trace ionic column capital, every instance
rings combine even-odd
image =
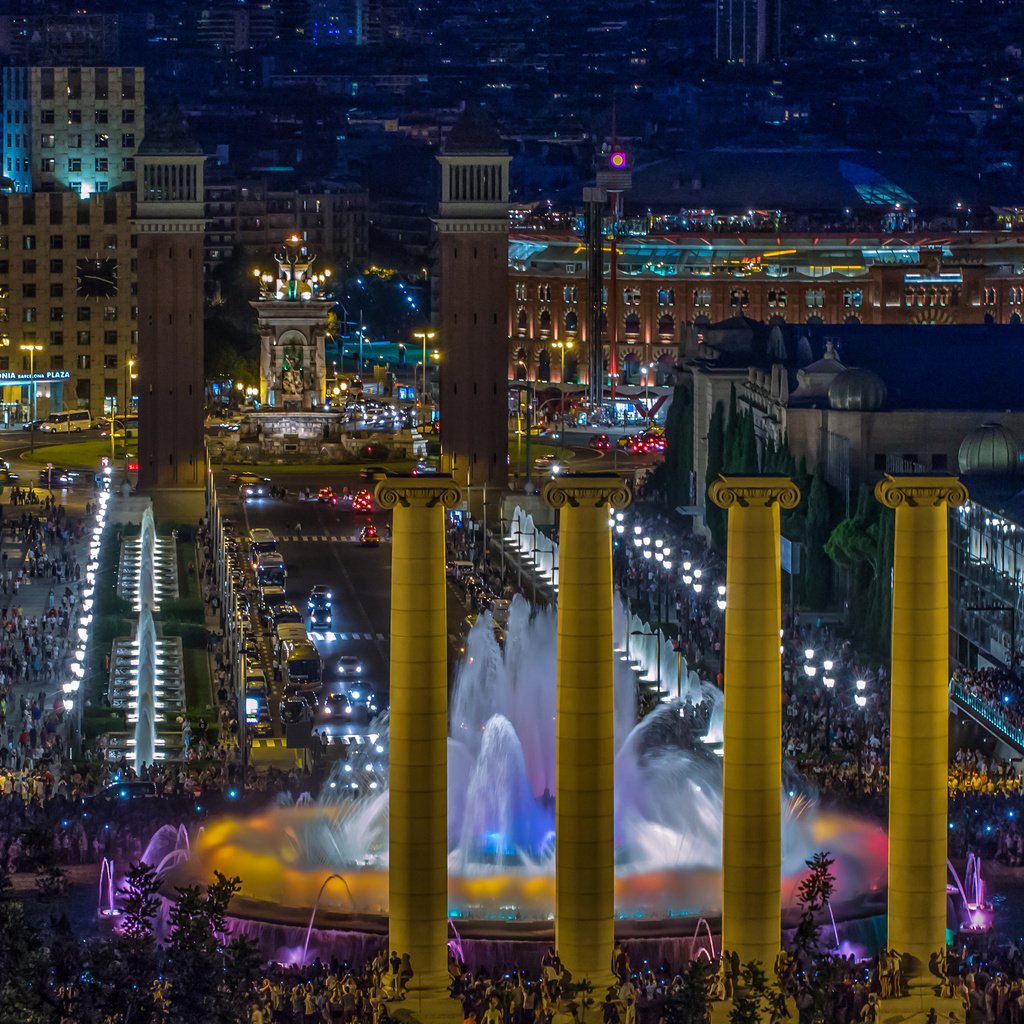
[[[880,503],[889,508],[895,509],[902,506],[917,507],[934,507],[942,505],[959,506],[968,500],[969,494],[967,488],[958,478],[943,476],[894,476],[887,473],[884,478],[875,485],[875,497]]]
[[[800,491],[789,478],[777,476],[731,476],[721,475],[708,486],[708,497],[718,507],[728,509],[734,506],[745,507],[769,507],[776,504],[785,509],[793,509],[800,502]]]
[[[567,506],[575,508],[580,507],[622,509],[629,505],[632,499],[632,492],[628,485],[617,474],[571,474],[563,476],[546,484],[541,492],[543,500],[550,506],[557,509]]]
[[[405,508],[432,508],[440,505],[451,508],[462,502],[462,492],[449,475],[411,476],[400,476],[389,476],[375,487],[375,499],[381,507],[389,509],[398,506]]]

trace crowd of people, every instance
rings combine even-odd
[[[971,671],[959,669],[953,673],[953,681],[971,696],[988,705],[990,715],[1011,728],[1024,731],[1024,686],[1019,667],[1015,665],[1013,669],[990,667]]]

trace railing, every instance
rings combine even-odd
[[[1024,754],[1024,729],[1010,723],[998,708],[981,698],[955,679],[950,682],[949,691],[950,697],[975,717],[990,725]]]

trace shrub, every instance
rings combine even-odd
[[[180,637],[185,648],[203,648],[207,647],[208,633],[205,627],[191,622],[178,620],[171,620],[162,622],[162,636],[167,637]]]
[[[160,612],[161,620],[174,621],[188,622],[202,625],[205,620],[204,602],[198,597],[179,598],[167,600],[161,603]]]

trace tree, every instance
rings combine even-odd
[[[708,486],[718,478],[724,467],[725,426],[724,419],[724,409],[721,402],[716,402],[708,427],[707,442],[707,462],[705,485]],[[719,508],[709,501],[705,501],[705,521],[711,533],[713,547],[721,553],[725,553],[727,533],[725,510]]]
[[[665,430],[666,442],[666,453],[663,465],[665,477],[664,491],[669,509],[690,504],[692,499],[690,483],[694,465],[693,438],[693,395],[689,386],[680,383],[674,390],[672,403],[667,413]]]
[[[668,1024],[706,1024],[709,1018],[709,995],[715,969],[712,963],[692,960],[682,974],[682,984],[666,997],[665,1016]]]
[[[121,931],[126,938],[134,943],[141,944],[153,938],[154,920],[159,907],[159,893],[161,886],[156,869],[143,862],[131,865],[125,877],[125,882],[118,894],[122,900],[123,913]]]
[[[835,884],[831,869],[835,861],[827,851],[817,853],[805,863],[809,873],[800,882],[797,892],[797,901],[802,911],[793,939],[793,954],[799,957],[810,958],[821,952],[817,916],[825,910],[833,896]]]
[[[49,956],[38,932],[26,918],[23,904],[16,900],[0,901],[0,1021],[24,1024],[46,1024],[57,1019],[49,1002],[48,984],[50,969]]]
[[[825,551],[835,564],[846,570],[849,579],[848,598],[849,620],[851,631],[863,640],[870,640],[875,627],[871,620],[871,606],[879,570],[878,559],[879,555],[880,507],[873,499],[867,487],[862,485],[854,514],[836,525],[825,546]]]

